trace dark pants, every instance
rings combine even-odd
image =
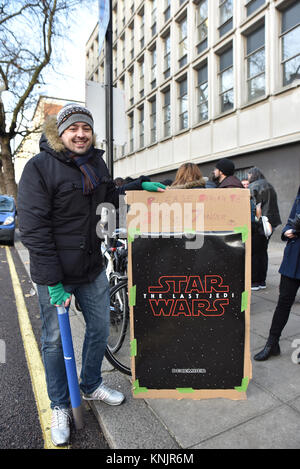
[[[259,233],[255,230],[252,230],[252,284],[256,283],[260,285],[265,283],[267,274],[268,266],[268,249],[269,239]]]
[[[269,336],[270,341],[274,343],[278,341],[283,330],[288,320],[293,303],[294,303],[297,292],[300,285],[300,279],[295,279],[291,278],[281,275],[279,290],[279,297],[278,301],[277,306],[274,313]]]

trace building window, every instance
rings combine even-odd
[[[144,146],[144,106],[142,106],[139,110],[139,148],[143,148]]]
[[[167,137],[171,135],[171,111],[170,92],[170,88],[167,89],[167,90],[163,92],[163,110],[164,130],[164,137]]]
[[[129,115],[129,152],[133,152],[134,150],[134,115],[133,113]]]
[[[121,45],[122,55],[122,59],[121,63],[122,65],[122,69],[126,68],[125,67],[125,57],[126,47],[125,38],[125,34],[120,38],[121,40]]]
[[[248,100],[252,100],[264,95],[265,93],[265,26],[263,26],[247,36],[247,53],[246,57],[247,67],[247,78]]]
[[[168,34],[164,39],[164,77],[165,79],[169,77],[170,75],[170,61],[171,57],[170,40],[170,34]]]
[[[179,24],[179,66],[180,68],[185,65],[186,65],[187,61],[187,18],[184,18]]]
[[[249,16],[259,8],[263,5],[265,4],[265,0],[250,0],[249,2],[248,0],[246,4],[247,16]]]
[[[179,130],[187,129],[188,127],[188,93],[187,82],[187,78],[184,79],[178,83],[179,91]]]
[[[220,101],[220,109],[222,113],[233,108],[234,106],[234,87],[233,64],[233,51],[232,47],[226,51],[219,56],[219,79]]]
[[[287,85],[300,78],[300,2],[296,1],[282,12],[281,36],[282,52],[283,86]]]
[[[153,90],[156,86],[157,65],[157,60],[156,49],[155,47],[151,52],[151,87]]]
[[[140,75],[139,78],[139,82],[140,90],[139,88],[140,97],[143,97],[144,95],[144,58],[140,61],[139,66],[139,71]]]
[[[130,106],[133,105],[134,101],[134,71],[132,68],[129,72],[129,100]]]
[[[155,98],[150,101],[150,138],[151,144],[156,142],[157,138],[156,116],[156,98]]]
[[[219,25],[220,23],[219,29],[219,33],[220,37],[227,33],[229,31],[233,28],[233,0],[219,0],[219,19],[220,17]]]
[[[156,34],[157,30],[157,9],[156,0],[152,0],[151,20],[151,29],[152,37]]]
[[[206,63],[200,67],[197,71],[197,122],[201,122],[208,119],[208,67]]]
[[[133,59],[134,57],[134,22],[132,22],[132,23],[129,28],[130,28],[130,59]]]
[[[164,6],[164,21],[166,22],[170,19],[171,15],[171,0],[164,0],[165,5]]]
[[[144,12],[143,10],[140,14],[140,49],[143,49],[145,42],[144,34],[145,30]]]
[[[200,53],[208,47],[208,0],[202,0],[196,7],[196,17],[197,39],[197,53]]]

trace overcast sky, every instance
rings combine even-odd
[[[95,0],[91,8],[79,11],[76,15],[76,20],[72,25],[68,34],[69,40],[66,39],[62,41],[59,48],[62,53],[62,63],[55,67],[56,73],[52,72],[50,68],[47,74],[47,85],[40,87],[39,94],[66,99],[70,101],[74,100],[85,101],[85,45],[98,21],[98,0]]]

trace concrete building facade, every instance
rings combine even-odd
[[[131,176],[148,175],[154,180],[172,179],[182,162],[191,161],[199,165],[204,175],[208,176],[219,158],[230,157],[234,161],[239,178],[245,177],[250,166],[258,166],[277,191],[282,219],[286,218],[300,183],[300,0],[115,0],[113,4],[113,57],[114,85],[125,90],[128,136],[127,145],[115,148],[114,176]],[[104,53],[98,56],[97,25],[86,46],[86,79],[104,82]]]

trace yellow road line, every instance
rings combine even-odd
[[[38,346],[34,335],[19,280],[11,254],[9,248],[6,246],[6,253],[16,301],[16,306],[18,313],[19,324],[26,356],[27,364],[29,371],[38,411],[44,442],[44,449],[59,449],[52,444],[50,429],[51,416],[52,412],[50,408],[50,403],[47,391],[44,369]]]

